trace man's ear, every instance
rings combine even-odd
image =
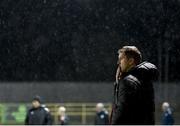
[[[134,58],[129,58],[129,64],[131,65],[135,65],[135,61]]]

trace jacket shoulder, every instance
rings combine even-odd
[[[31,108],[27,111],[29,112],[34,111],[34,110],[35,109]]]
[[[130,75],[126,76],[123,80],[124,84],[127,86],[134,87],[138,87],[141,83],[138,78],[132,75]]]

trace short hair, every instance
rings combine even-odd
[[[98,108],[104,108],[104,104],[103,103],[99,103],[95,106]]]
[[[140,63],[142,59],[142,57],[141,53],[137,47],[133,46],[123,46],[122,48],[118,50],[118,53],[124,53],[127,58],[133,58],[135,62],[136,65]]]
[[[164,107],[169,107],[170,106],[168,102],[165,102],[161,105]]]
[[[62,107],[59,107],[59,111],[62,112],[66,112],[66,108],[64,106],[60,106]]]

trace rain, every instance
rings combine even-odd
[[[160,92],[156,98],[157,105],[166,100],[171,101],[178,112],[180,106],[177,98],[180,94],[173,89],[179,89],[180,73],[179,75],[180,51],[180,0],[27,0],[21,1],[5,0],[1,0],[0,5],[0,82],[0,91],[13,89],[16,84],[19,88],[23,82],[24,89],[18,90],[22,93],[16,95],[20,97],[18,101],[12,96],[17,93],[0,93],[0,98],[3,102],[7,102],[11,103],[11,99],[15,103],[20,101],[29,102],[35,94],[45,95],[46,102],[76,102],[75,98],[73,98],[73,94],[62,93],[63,98],[57,94],[46,94],[48,91],[48,83],[51,83],[58,88],[63,87],[60,91],[67,89],[70,91],[73,90],[74,86],[80,84],[79,89],[84,84],[88,87],[82,87],[83,90],[90,88],[94,93],[98,93],[89,85],[99,85],[114,84],[118,57],[117,51],[123,46],[128,45],[133,45],[139,48],[143,57],[143,61],[148,61],[156,65],[159,71],[159,77],[155,87],[155,92]],[[103,94],[107,89],[102,88],[102,92],[96,98],[92,96],[89,101],[83,97],[83,92],[77,96],[78,102],[98,102]],[[26,93],[22,91],[29,87],[32,91],[34,86],[39,88],[42,86],[44,90],[31,92],[27,99],[21,95]],[[109,95],[107,99],[103,96],[102,101],[110,103],[112,99]],[[53,86],[49,91],[59,91]],[[108,95],[113,92],[110,88]],[[167,93],[174,92],[171,96]],[[9,99],[6,95],[11,95]],[[180,116],[180,112],[176,113]],[[164,84],[168,86],[163,87]],[[101,86],[96,87],[101,88]]]

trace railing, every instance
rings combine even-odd
[[[45,105],[49,108],[54,120],[54,124],[59,124],[58,114],[58,110],[60,106],[62,106],[66,107],[66,112],[70,119],[69,124],[75,125],[86,124],[92,124],[94,123],[95,109],[96,103],[57,103],[50,103]],[[31,104],[20,103],[18,104],[12,104],[8,103],[10,104],[0,104],[0,124],[24,124],[24,122],[27,110],[30,108]],[[111,103],[104,103],[105,107],[110,114],[111,108]]]

